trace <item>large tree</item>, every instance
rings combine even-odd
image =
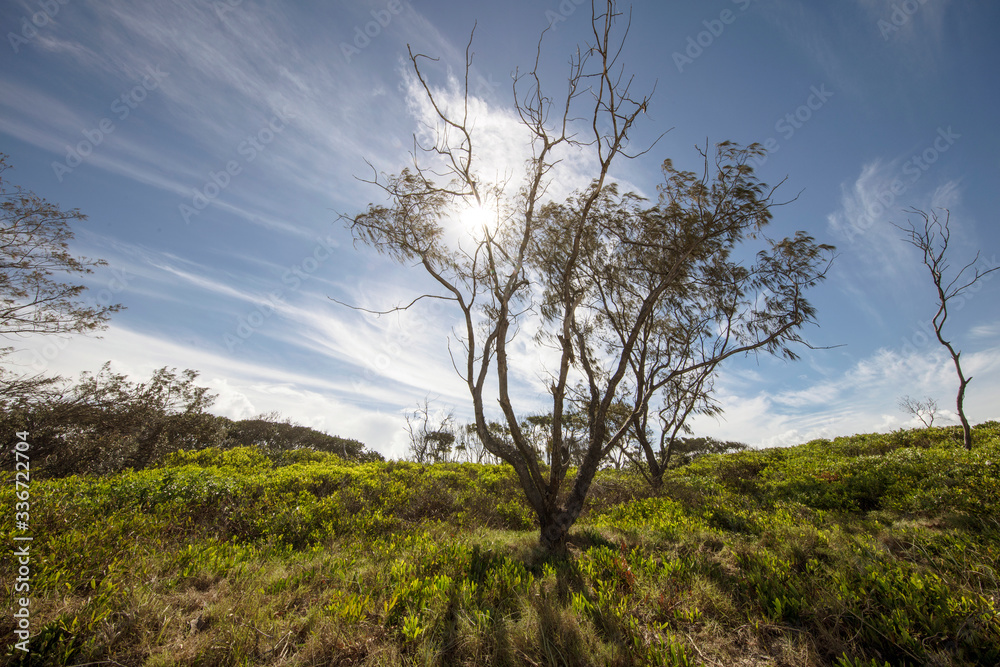
[[[565,550],[568,531],[580,514],[596,471],[658,396],[685,375],[711,369],[725,358],[761,349],[794,357],[790,347],[814,313],[803,293],[824,275],[829,249],[802,232],[782,240],[769,240],[762,232],[771,218],[772,191],[755,177],[749,161],[763,152],[758,145],[721,144],[712,156],[705,150],[703,174],[677,171],[667,159],[658,201],[652,205],[634,194],[621,194],[609,175],[614,163],[643,154],[629,147],[630,133],[647,108],[649,97],[635,98],[618,61],[628,27],[619,40],[613,34],[623,20],[612,2],[592,7],[592,40],[572,58],[567,95],[557,103],[541,92],[538,57],[530,74],[514,77],[514,106],[530,138],[531,157],[519,182],[491,182],[480,173],[466,83],[464,101],[456,108],[442,100],[422,71],[426,56],[410,53],[414,72],[439,123],[436,140],[415,155],[413,168],[371,179],[389,199],[347,219],[355,239],[399,261],[420,266],[442,290],[429,296],[451,300],[460,318],[458,329],[463,348],[455,365],[470,391],[478,436],[490,452],[512,466],[540,524],[540,545],[551,553]],[[521,420],[537,397],[514,397],[511,361],[519,344],[553,347],[555,362],[537,370],[546,375],[551,408],[549,466],[544,465]],[[574,150],[589,154],[593,180],[564,201],[554,201],[548,194],[559,158]],[[472,239],[455,239],[454,220],[469,208],[485,209],[491,218]],[[586,429],[572,429],[583,452],[571,481],[567,422],[573,413],[585,415]],[[754,238],[763,249],[745,265],[736,250]],[[493,392],[505,427],[503,437],[489,423],[496,414],[486,401]],[[626,419],[612,418],[618,402],[628,404]],[[471,40],[466,52],[466,82],[471,62]]]
[[[91,273],[92,267],[105,265],[106,261],[74,256],[68,249],[74,235],[70,223],[87,219],[78,209],[64,210],[32,192],[9,184],[4,175],[10,168],[7,155],[0,153],[0,342],[24,335],[86,333],[105,328],[110,315],[123,307],[119,304],[96,305],[82,298],[86,287],[66,280],[69,276]],[[21,375],[0,367],[0,394],[6,399],[56,394],[59,378]],[[13,350],[13,346],[0,345],[0,361]]]
[[[69,252],[69,243],[74,237],[71,223],[87,219],[78,209],[64,210],[32,192],[6,182],[3,175],[9,168],[6,155],[0,153],[0,336],[40,333],[45,334],[85,333],[105,327],[110,314],[119,310],[121,305],[89,305],[81,296],[87,287],[66,281],[65,276],[92,273],[92,267],[106,265],[105,261],[75,256]]]

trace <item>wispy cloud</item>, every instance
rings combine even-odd
[[[720,377],[718,398],[726,412],[720,420],[700,418],[693,421],[697,433],[748,442],[758,446],[786,446],[817,438],[916,426],[898,407],[897,401],[905,395],[935,398],[942,407],[938,414],[946,420],[957,420],[956,413],[948,407],[953,405],[958,382],[951,360],[944,352],[936,349],[894,350],[882,348],[831,377],[793,390],[748,392],[735,390],[724,371]],[[975,376],[975,384],[970,384],[965,406],[972,423],[996,417],[994,399],[1000,390],[1000,346],[963,354],[963,368],[968,375]]]
[[[988,340],[993,339],[1000,338],[1000,321],[976,326],[969,331],[969,337],[976,339],[984,339]]]
[[[830,230],[849,242],[849,252],[862,260],[861,265],[866,274],[865,279],[889,280],[895,283],[913,276],[912,252],[909,246],[899,240],[901,233],[892,223],[899,224],[905,216],[902,211],[909,205],[902,195],[907,189],[903,179],[904,161],[898,158],[887,162],[877,159],[865,164],[854,183],[841,185],[841,208],[827,217]],[[913,192],[908,195],[914,198],[919,193]]]
[[[113,325],[98,339],[86,337],[73,338],[63,352],[52,360],[48,372],[74,378],[83,371],[95,372],[107,359],[112,349],[114,369],[136,379],[148,378],[154,370],[163,366],[194,369],[200,372],[198,384],[208,387],[219,396],[212,412],[236,419],[240,419],[275,410],[299,423],[342,436],[356,438],[395,456],[404,454],[402,438],[403,414],[392,410],[358,390],[350,377],[323,373],[319,368],[310,373],[291,371],[279,364],[269,365],[221,355],[188,342]],[[48,341],[38,336],[25,342],[14,361],[30,371],[30,360]]]

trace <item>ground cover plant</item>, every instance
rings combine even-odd
[[[704,456],[669,472],[655,492],[637,471],[600,471],[564,558],[548,556],[537,546],[537,522],[508,466],[346,461],[333,454],[304,449],[268,455],[253,447],[175,452],[143,470],[32,481],[31,493],[30,653],[15,650],[12,613],[0,619],[4,663],[23,665],[447,665],[892,665],[1000,665],[1000,474],[1000,422],[977,425],[971,452],[963,448],[956,428],[936,428],[818,440],[795,447]],[[5,607],[11,611],[15,526],[6,516],[2,525]],[[14,507],[14,487],[6,484],[0,494],[5,507]]]

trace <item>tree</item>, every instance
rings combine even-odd
[[[447,462],[452,461],[453,447],[456,440],[454,417],[451,413],[435,416],[431,412],[429,399],[425,398],[412,413],[406,416],[406,429],[410,439],[410,451],[414,461],[418,463]]]
[[[931,322],[939,343],[946,348],[953,361],[959,381],[956,404],[963,431],[963,444],[968,451],[972,449],[972,438],[971,427],[964,412],[964,401],[967,387],[973,377],[966,377],[961,366],[961,351],[957,351],[950,340],[945,339],[943,331],[949,315],[949,302],[967,292],[984,276],[1000,268],[994,267],[984,271],[975,266],[979,260],[979,253],[950,279],[946,275],[951,267],[947,254],[950,239],[950,211],[943,209],[945,217],[943,224],[936,211],[928,213],[912,207],[908,212],[919,217],[924,224],[919,228],[909,221],[907,227],[893,225],[905,233],[903,240],[917,248],[921,252],[924,266],[928,269],[936,292],[938,308]],[[972,269],[971,278],[966,272]]]
[[[0,272],[0,336],[35,333],[50,334],[83,333],[105,328],[110,315],[123,307],[119,304],[101,306],[87,303],[80,297],[87,287],[62,281],[56,274],[92,274],[92,267],[106,265],[105,261],[73,256],[69,251],[69,243],[74,235],[69,223],[87,219],[77,208],[65,211],[35,194],[18,186],[11,187],[2,177],[9,167],[6,154],[0,153]]]
[[[932,427],[937,413],[938,407],[935,399],[928,397],[924,402],[909,396],[905,396],[899,400],[899,408],[904,412],[917,418],[928,428]]]
[[[155,371],[147,382],[136,382],[112,370],[108,361],[96,374],[86,373],[74,384],[57,377],[42,391],[34,391],[15,396],[0,394],[0,433],[30,432],[32,447],[31,471],[39,476],[52,477],[76,474],[109,474],[129,468],[140,469],[157,463],[167,455],[180,450],[199,450],[211,447],[226,449],[239,446],[254,446],[277,462],[287,459],[283,454],[302,449],[335,453],[345,459],[364,462],[383,460],[378,453],[366,449],[361,442],[333,436],[281,419],[277,413],[269,413],[250,420],[233,421],[207,412],[217,397],[206,388],[196,385],[197,371],[162,368]]]
[[[676,171],[667,159],[658,201],[651,206],[634,194],[620,194],[608,175],[614,162],[645,154],[630,147],[630,133],[651,99],[633,97],[619,61],[623,41],[612,36],[622,19],[611,2],[592,11],[592,42],[571,59],[568,91],[558,104],[541,92],[538,56],[532,72],[514,77],[514,107],[531,139],[532,156],[514,192],[508,182],[490,182],[478,172],[467,84],[472,59],[470,38],[466,59],[464,104],[453,110],[433,90],[420,67],[427,56],[410,52],[412,67],[440,124],[436,141],[414,155],[414,165],[395,175],[376,175],[369,181],[383,189],[390,202],[345,218],[355,239],[396,260],[420,266],[441,289],[393,310],[404,310],[427,296],[451,301],[459,316],[460,358],[452,358],[470,393],[479,437],[489,451],[512,467],[540,525],[540,544],[547,553],[564,553],[569,529],[579,516],[597,470],[633,428],[633,422],[662,390],[680,377],[715,366],[725,358],[760,350],[795,358],[788,345],[801,340],[798,332],[815,314],[802,293],[823,277],[829,246],[818,245],[804,232],[777,242],[762,234],[771,217],[772,191],[754,177],[750,159],[764,154],[760,145],[720,144],[714,159],[705,154],[703,176]],[[515,341],[530,340],[528,323],[538,344],[552,346],[558,361],[545,368],[551,404],[551,461],[546,471],[523,425],[512,393],[511,362]],[[594,170],[590,184],[559,204],[546,195],[561,154],[588,150]],[[470,207],[488,211],[491,221],[469,239],[455,240],[451,221]],[[576,477],[567,482],[570,460],[566,426],[573,413],[586,416]],[[495,393],[506,434],[491,429],[486,405],[488,381]],[[764,246],[749,268],[733,257],[734,249],[755,238]],[[615,429],[611,406],[627,401],[629,412]],[[574,120],[581,105],[587,110],[584,125]]]
[[[376,452],[366,451],[363,443],[356,440],[343,438],[318,431],[312,428],[296,424],[290,418],[282,418],[275,410],[250,419],[226,423],[226,441],[223,446],[254,446],[260,448],[265,454],[279,459],[283,453],[300,449],[308,449],[336,454],[346,460],[362,461],[381,460],[381,456]]]
[[[712,454],[726,454],[744,451],[750,448],[747,444],[736,441],[723,441],[710,437],[683,437],[677,439],[673,446],[673,457],[669,463],[674,467],[687,465],[699,457]]]
[[[674,454],[683,454],[686,450],[683,445],[684,435],[693,432],[687,422],[690,415],[699,414],[713,416],[721,414],[721,407],[711,398],[713,366],[704,366],[696,371],[678,376],[664,386],[660,392],[662,405],[657,414],[659,433],[654,447],[654,431],[650,423],[649,410],[642,411],[633,418],[632,424],[642,459],[634,460],[639,469],[653,488],[661,488],[664,474],[669,468]]]

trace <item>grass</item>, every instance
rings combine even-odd
[[[31,665],[644,665],[967,666],[1000,664],[1000,423],[978,425],[972,453],[956,446],[950,429],[929,429],[816,441],[796,447],[707,457],[672,472],[655,494],[636,475],[606,471],[597,478],[586,514],[571,532],[569,559],[549,559],[537,549],[537,532],[510,468],[455,464],[424,466],[402,462],[347,464],[333,455],[305,453],[276,462],[252,449],[173,454],[155,468],[109,476],[35,480],[31,487],[31,652],[13,650],[13,614],[0,617],[6,664]],[[0,531],[5,563],[14,563],[14,526],[6,517]],[[0,492],[5,507],[14,507],[14,488],[9,483]],[[5,585],[8,610],[15,609],[11,585]]]

